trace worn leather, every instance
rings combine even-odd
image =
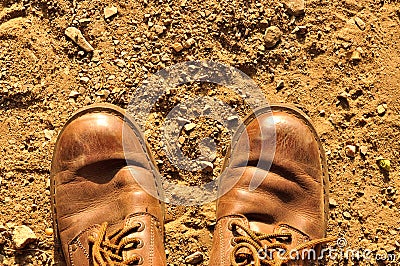
[[[289,248],[293,248],[299,244],[310,240],[324,238],[326,226],[324,194],[324,172],[322,168],[323,160],[317,137],[307,120],[298,113],[292,114],[284,109],[274,108],[272,114],[267,112],[260,114],[246,125],[246,129],[234,145],[225,170],[226,174],[221,177],[220,187],[228,187],[233,180],[238,180],[231,190],[219,198],[217,205],[217,221],[211,253],[210,265],[217,266],[226,266],[231,265],[228,259],[233,247],[230,242],[233,233],[226,227],[232,219],[240,219],[253,230],[266,234],[284,232],[291,232],[293,237],[291,243],[286,243]],[[249,186],[250,182],[254,176],[265,178],[257,189],[250,191]],[[268,161],[272,163],[268,170]]]
[[[122,254],[127,258],[134,253],[143,257],[145,265],[166,265],[166,261],[163,240],[163,210],[159,200],[149,194],[157,195],[157,188],[156,181],[158,176],[139,129],[135,124],[124,123],[124,114],[115,108],[111,107],[93,107],[79,113],[66,125],[60,134],[54,152],[51,175],[52,189],[52,197],[55,225],[58,230],[56,240],[61,242],[63,252],[68,265],[90,265],[88,237],[97,234],[101,224],[105,222],[110,223],[107,232],[118,228],[130,226],[134,221],[139,221],[145,225],[142,231],[132,233],[132,237],[137,237],[143,241],[143,247]]]

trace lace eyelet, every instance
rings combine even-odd
[[[238,222],[240,220],[234,219],[230,221],[229,220],[228,226],[228,230],[233,231],[235,230],[236,226],[237,225],[233,225],[234,222]]]
[[[137,262],[138,263],[134,265],[142,265],[144,262],[144,260],[142,256],[137,254],[134,254],[135,257],[136,255],[139,259],[139,261]]]
[[[144,244],[144,241],[141,239],[136,239],[138,240],[138,244],[136,245],[136,249],[138,249],[143,248]]]
[[[137,232],[142,232],[145,228],[145,224],[142,222],[140,221],[136,222],[140,225],[138,229],[137,228]]]

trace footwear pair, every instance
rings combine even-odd
[[[54,152],[51,173],[51,200],[55,233],[56,251],[60,249],[67,265],[167,265],[164,244],[163,203],[153,196],[161,193],[160,177],[140,129],[122,109],[107,103],[85,108],[79,111],[68,121],[59,135]],[[327,218],[327,169],[322,146],[309,120],[298,110],[283,106],[274,106],[270,108],[260,108],[246,119],[243,127],[236,133],[231,150],[225,162],[225,172],[220,181],[220,188],[229,187],[217,201],[217,218],[210,260],[211,266],[246,265],[280,265],[293,260],[296,266],[307,261],[292,256],[292,251],[316,247],[324,240]],[[257,178],[260,184],[252,191],[248,190],[253,178]]]

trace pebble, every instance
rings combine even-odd
[[[378,115],[383,116],[386,112],[387,105],[385,104],[381,104],[377,106],[377,111]]]
[[[346,211],[344,212],[343,213],[343,217],[346,219],[350,220],[352,217],[350,213]]]
[[[329,206],[334,208],[338,206],[338,204],[336,200],[332,198],[330,198],[329,201]]]
[[[65,31],[65,35],[68,37],[76,44],[85,51],[87,52],[91,52],[95,50],[94,49],[86,40],[82,34],[80,30],[74,27],[68,27]]]
[[[80,80],[81,82],[86,84],[87,83],[88,83],[90,79],[87,77],[81,77]]]
[[[359,17],[355,17],[354,20],[356,24],[361,30],[365,30],[366,26],[365,22],[361,19]]]
[[[101,51],[102,50],[94,50],[93,53],[91,60],[91,61],[96,63],[100,61],[101,59],[101,55],[100,57]]]
[[[0,224],[0,232],[8,231],[7,230],[7,229],[4,225]]]
[[[190,38],[184,42],[183,44],[184,48],[187,48],[185,49],[190,48],[194,43],[195,45],[195,39],[191,38]]]
[[[170,61],[170,58],[168,54],[164,54],[161,58],[161,61],[164,62]]]
[[[227,119],[229,123],[234,124],[238,123],[238,121],[239,117],[235,115],[233,116],[229,116]]]
[[[266,29],[264,37],[265,45],[267,48],[271,48],[275,46],[280,40],[282,36],[282,32],[279,28],[275,26],[272,26]]]
[[[184,127],[185,131],[189,132],[190,131],[194,129],[197,125],[194,123],[188,123],[190,124],[186,124]]]
[[[181,144],[183,144],[185,141],[185,137],[181,136],[178,138],[178,142]]]
[[[53,229],[51,228],[47,228],[45,229],[45,233],[48,237],[49,236],[53,235]]]
[[[362,59],[361,54],[359,50],[356,50],[352,52],[351,56],[351,60],[356,61],[360,61]]]
[[[368,147],[366,146],[360,146],[360,154],[364,156],[366,156],[368,149]]]
[[[122,68],[125,67],[126,64],[124,60],[122,59],[116,59],[115,62],[117,66]]]
[[[285,85],[283,80],[281,80],[277,82],[276,90],[280,90],[280,89],[284,88]]]
[[[164,27],[159,25],[155,25],[153,28],[158,35],[162,34],[164,31]]]
[[[12,236],[13,243],[16,249],[21,249],[25,247],[26,245],[31,243],[37,240],[38,239],[34,232],[27,226],[23,225],[21,226],[16,226],[13,232],[13,238]]]
[[[78,21],[80,25],[85,26],[87,26],[91,21],[91,19],[89,18],[84,18],[82,19],[81,19]]]
[[[79,96],[80,94],[80,93],[74,90],[72,90],[69,95],[70,98],[75,98]]]
[[[212,172],[214,167],[213,163],[212,163],[208,161],[201,161],[199,162],[203,170],[207,172]]]
[[[381,156],[380,156],[376,159],[378,164],[381,169],[386,171],[389,172],[391,167],[391,163],[389,159],[386,159]]]
[[[204,259],[204,257],[203,253],[199,252],[199,251],[196,252],[190,255],[185,258],[185,263],[194,265],[197,264],[201,263]]]
[[[176,119],[179,124],[183,124],[190,123],[190,120],[180,117],[179,117]]]
[[[353,145],[347,145],[345,148],[345,150],[346,156],[351,157],[355,157],[356,155],[356,147]]]
[[[307,26],[296,26],[294,30],[290,33],[294,34],[298,34],[303,35],[307,33]]]
[[[285,2],[284,3],[288,10],[290,14],[297,16],[304,14],[305,10],[305,5],[304,0],[285,0]]]
[[[52,130],[44,129],[44,135],[47,140],[51,140],[54,134],[54,131]]]
[[[104,10],[104,15],[105,19],[106,19],[110,18],[114,16],[118,13],[118,11],[117,7],[113,6],[109,7],[105,7]]]
[[[177,52],[179,52],[183,50],[183,47],[181,43],[177,42],[173,44],[172,43],[172,48]]]

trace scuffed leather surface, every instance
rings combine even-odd
[[[156,192],[155,177],[156,173],[151,166],[151,161],[136,129],[124,128],[123,117],[113,113],[93,113],[89,112],[68,123],[59,137],[54,153],[52,168],[52,180],[54,184],[54,192],[55,216],[64,254],[68,263],[72,259],[68,256],[70,249],[69,244],[86,229],[105,222],[109,223],[111,228],[115,226],[120,226],[127,216],[137,213],[146,213],[152,216],[160,222],[159,228],[163,228],[163,212],[159,201],[144,190]],[[150,258],[146,255],[146,261],[158,260],[152,264],[144,265],[165,265],[165,255],[162,243],[162,230],[153,230],[142,236],[147,245],[152,245],[157,258]],[[149,228],[153,228],[154,219],[147,219],[149,223]],[[140,180],[140,186],[136,180]]]
[[[313,133],[303,120],[291,114],[281,111],[274,111],[273,116],[269,113],[262,114],[247,125],[247,134],[241,136],[234,147],[224,176],[221,180],[221,186],[229,186],[233,179],[238,181],[231,190],[221,197],[217,203],[217,219],[221,225],[217,224],[216,230],[214,234],[214,243],[210,265],[227,266],[231,263],[216,263],[221,256],[226,256],[225,251],[231,249],[225,240],[230,237],[231,232],[226,230],[221,233],[224,219],[235,215],[242,215],[248,218],[250,229],[264,233],[270,233],[277,232],[278,228],[292,228],[291,232],[294,233],[294,242],[289,246],[294,247],[299,240],[322,238],[325,234],[323,171],[321,165],[320,151],[317,140]],[[249,184],[254,175],[265,178],[259,187],[253,191],[249,191]],[[220,247],[221,241],[217,239],[224,239],[224,247]],[[269,170],[267,162],[272,163]]]

